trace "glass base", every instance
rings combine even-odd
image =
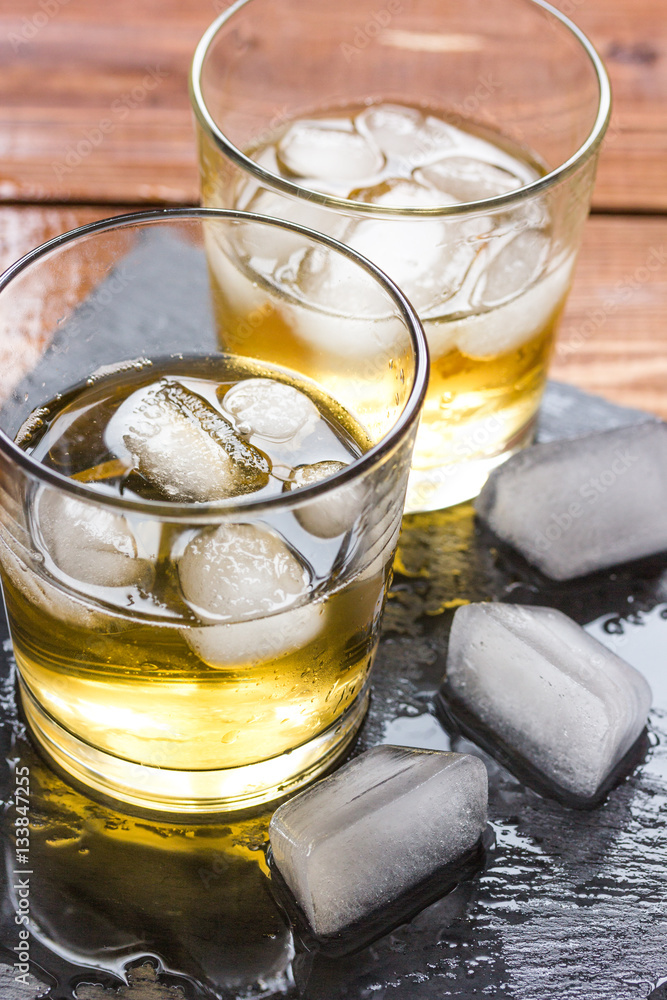
[[[492,471],[502,464],[514,454],[531,443],[534,437],[536,420],[533,418],[521,432],[515,435],[501,452],[490,455],[484,455],[425,470],[412,469],[410,473],[405,508],[405,514],[438,510],[450,507],[478,496]]]
[[[323,773],[345,752],[356,734],[368,708],[369,692],[365,690],[335,723],[306,743],[274,758],[240,767],[214,770],[190,771],[161,768],[129,761],[100,750],[81,740],[58,724],[39,704],[22,680],[20,686],[23,710],[31,731],[39,745],[59,768],[84,786],[108,798],[153,812],[176,814],[205,814],[239,811],[274,801],[294,792]]]

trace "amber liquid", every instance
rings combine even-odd
[[[140,568],[133,579],[114,587],[97,579],[99,558],[85,550],[73,563],[69,553],[77,536],[67,536],[59,548],[39,521],[42,501],[35,502],[22,526],[1,526],[0,553],[13,643],[22,681],[44,712],[81,741],[131,763],[181,771],[236,768],[276,757],[325,731],[364,693],[374,651],[388,568],[384,562],[361,574],[345,573],[345,539],[314,539],[294,522],[294,538],[281,537],[280,545],[307,569],[310,585],[295,607],[255,618],[246,614],[239,630],[223,616],[203,616],[184,593],[181,569],[184,549],[207,528],[130,518]],[[293,384],[315,404],[320,417],[297,451],[257,437],[249,438],[267,459],[271,471],[259,484],[264,497],[284,491],[291,466],[324,461],[350,462],[368,446],[362,432],[332,400],[283,372],[231,359],[203,364],[185,359],[116,375],[77,389],[40,411],[39,419],[28,423],[19,443],[43,463],[75,479],[120,496],[166,499],[161,487],[144,479],[120,448],[110,450],[110,426],[124,401],[163,379],[186,388],[215,409],[229,388],[249,377],[265,377]],[[222,660],[205,656],[207,630],[229,627],[230,644]]]
[[[263,188],[258,181],[243,178],[226,187],[215,175],[220,166],[212,149],[202,147],[204,203],[276,215],[329,233],[371,258],[395,280],[415,306],[424,325],[431,355],[431,376],[414,455],[407,510],[423,510],[447,506],[476,495],[493,466],[530,440],[558,323],[569,286],[572,252],[554,247],[549,207],[539,197],[494,213],[479,212],[468,217],[352,219],[299,199],[290,199]],[[469,123],[450,124],[446,115],[402,105],[379,103],[342,111],[328,111],[289,123],[247,153],[265,168],[303,186],[345,198],[403,209],[427,208],[496,197],[536,180],[546,172],[537,158],[502,135]],[[218,311],[227,346],[235,348],[229,330],[243,329],[245,350],[279,363],[305,348],[286,333],[279,309],[262,310],[262,299],[218,297]],[[316,351],[309,374],[318,378]],[[214,277],[217,263],[210,257]]]

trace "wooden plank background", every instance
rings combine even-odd
[[[152,204],[196,204],[198,197],[193,128],[187,93],[187,73],[194,48],[205,27],[227,5],[223,0],[31,0],[2,0],[0,15],[0,268],[44,240],[83,222]],[[553,375],[619,402],[644,407],[667,418],[667,33],[663,0],[559,0],[559,5],[593,40],[609,68],[614,94],[613,117],[600,164],[594,205],[553,365]],[[112,123],[104,138],[81,155],[75,150],[83,138],[95,139],[101,120]]]

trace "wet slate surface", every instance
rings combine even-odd
[[[497,839],[483,872],[355,956],[332,959],[296,950],[290,929],[273,901],[264,853],[268,813],[192,826],[130,815],[94,801],[56,775],[34,749],[19,718],[14,695],[13,663],[6,631],[0,638],[0,785],[4,865],[0,866],[0,1000],[399,1000],[490,997],[539,1000],[661,1000],[667,990],[667,555],[563,585],[551,584],[476,525],[471,505],[405,520],[374,678],[373,702],[354,753],[381,742],[449,749],[452,743],[432,714],[432,698],[443,673],[449,628],[455,607],[465,601],[486,599],[548,605],[562,609],[646,674],[655,692],[647,760],[592,813],[574,812],[536,796],[482,753],[490,773],[490,821]],[[159,246],[162,262],[173,251],[173,281],[165,286],[161,269],[149,269],[128,294],[114,296],[104,315],[116,339],[127,337],[128,357],[151,352],[153,323],[145,302],[157,293],[173,299],[172,326],[159,334],[182,344],[183,331],[204,324],[214,337],[201,254],[182,269],[182,249]],[[561,385],[550,383],[541,412],[539,439],[552,440],[650,418]],[[64,324],[54,341],[54,352],[6,405],[18,427],[34,394],[72,383],[70,363],[89,372],[91,359],[73,357],[66,344],[73,329]],[[31,866],[15,876],[13,788],[15,766],[30,769]],[[29,880],[31,970],[22,983],[15,979],[17,879]],[[84,334],[100,320],[95,294],[72,319]],[[156,255],[153,242],[129,266]],[[454,748],[478,752],[472,745],[455,741]]]
[[[461,601],[487,599],[554,605],[569,614],[645,673],[654,690],[648,759],[592,813],[574,812],[539,797],[486,757],[490,775],[490,820],[497,839],[484,871],[398,929],[351,957],[332,959],[295,950],[290,931],[272,899],[263,851],[267,814],[194,826],[129,816],[88,798],[55,775],[34,750],[16,714],[8,641],[2,654],[3,786],[6,874],[1,914],[0,999],[104,1000],[213,1000],[298,1000],[430,1000],[434,998],[508,997],[519,1000],[633,1000],[664,995],[667,972],[667,559],[663,556],[563,585],[552,584],[495,542],[475,520],[470,504],[444,512],[406,518],[375,676],[373,702],[355,752],[382,741],[447,749],[452,743],[432,714],[432,696],[442,675],[451,616]],[[31,973],[25,985],[14,980],[12,966],[17,935],[13,842],[12,769],[7,761],[30,767],[32,832],[30,861]],[[540,433],[544,438],[582,433],[587,405],[595,429],[644,418],[561,386],[552,386],[547,397]],[[472,745],[454,741],[454,748],[478,752]]]

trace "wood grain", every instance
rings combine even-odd
[[[599,394],[615,402],[646,409],[667,419],[667,327],[664,319],[667,300],[667,219],[612,217],[599,216],[589,220],[572,290],[565,313],[551,373],[554,377]],[[0,268],[4,268],[32,248],[60,233],[119,211],[105,206],[61,208],[0,206]]]
[[[187,75],[194,47],[207,25],[227,5],[225,0],[117,0],[112,5],[96,0],[4,0],[0,17],[0,63],[2,160],[0,164],[0,199],[6,201],[47,201],[126,203],[194,203],[199,199],[192,120],[187,93]],[[588,33],[607,62],[615,95],[614,114],[600,166],[594,205],[603,210],[667,211],[667,115],[663,112],[667,85],[667,37],[662,0],[605,0],[558,0],[558,5]]]
[[[172,0],[121,0],[109,5],[97,0],[52,0],[55,13],[47,17],[38,2],[26,4],[25,0],[4,0],[0,26],[3,103],[0,125],[5,147],[0,170],[0,196],[3,200],[138,203],[196,203],[198,196],[193,127],[187,92],[188,67],[198,39],[218,11],[210,0],[193,0],[182,4]]]
[[[570,16],[592,41],[605,62],[611,80],[613,100],[612,117],[601,156],[593,206],[599,210],[667,211],[667,115],[665,111],[665,98],[667,94],[667,31],[665,27],[665,9],[662,0],[572,0],[555,0],[555,6]]]
[[[667,303],[667,218],[598,217],[589,219],[572,291],[566,309],[551,371],[553,376],[623,404],[648,410],[667,418],[667,325],[665,321],[665,307]]]

